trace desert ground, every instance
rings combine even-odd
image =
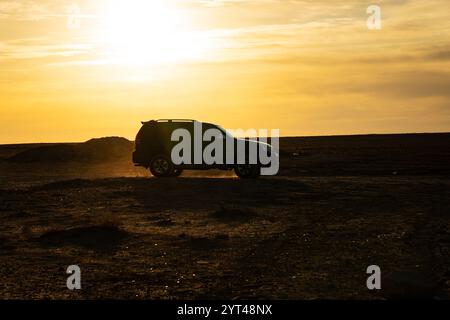
[[[186,172],[179,178],[155,179],[144,169],[134,167],[130,159],[134,143],[120,138],[99,139],[80,144],[0,145],[0,299],[384,299],[407,298],[450,299],[450,134],[412,134],[408,135],[387,135],[281,138],[281,169],[278,176],[251,180],[239,180],[230,172]],[[366,268],[371,265],[379,265],[382,273],[382,290],[369,291],[366,285]],[[66,288],[66,268],[70,265],[80,265],[82,289],[71,291]]]

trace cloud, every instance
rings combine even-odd
[[[450,50],[436,50],[433,52],[429,53],[427,57],[432,60],[434,60],[441,61],[441,60],[445,61],[450,60]]]
[[[412,98],[410,99],[420,98],[441,97],[450,98],[450,72],[444,71],[437,71],[415,70],[383,75],[385,76],[375,83],[371,83],[370,86],[371,90],[381,93],[386,96],[401,98]]]
[[[0,42],[0,61],[5,60],[12,60],[35,59],[49,57],[73,57],[79,55],[86,54],[91,49],[90,45],[83,43],[68,43],[70,44],[52,43],[48,38],[43,37],[39,38],[34,38],[16,39],[16,40]]]
[[[20,0],[12,1],[8,0],[6,1],[0,2],[0,18],[6,19],[23,20],[39,20],[48,18],[51,13],[50,9],[49,4],[44,1],[26,0]]]

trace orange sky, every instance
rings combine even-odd
[[[449,0],[390,0],[378,1],[382,14],[382,30],[369,30],[366,25],[368,6],[373,2],[360,0],[327,1],[322,0],[159,0],[0,0],[0,143],[71,141],[82,141],[94,137],[116,135],[133,139],[143,120],[162,118],[190,118],[217,123],[227,128],[279,128],[282,135],[308,135],[407,132],[435,132],[450,131],[450,5]]]

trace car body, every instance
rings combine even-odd
[[[270,144],[250,139],[239,139],[232,136],[226,130],[215,124],[200,122],[193,120],[162,119],[142,122],[142,126],[136,137],[135,144],[135,150],[133,154],[133,161],[135,165],[149,168],[153,175],[159,177],[172,177],[179,176],[183,170],[206,170],[211,169],[230,170],[234,170],[239,177],[244,178],[254,178],[260,176],[261,172],[261,168],[268,165],[259,160],[259,149],[269,154],[272,152]],[[172,150],[180,141],[173,141],[173,134],[176,129],[181,129],[190,135],[191,150],[197,150],[198,144],[198,130],[201,130],[201,149],[202,155],[206,148],[214,139],[207,141],[202,140],[205,134],[209,129],[215,129],[212,131],[221,133],[223,149],[224,161],[218,161],[213,163],[209,163],[202,158],[200,162],[195,159],[194,152],[191,152],[190,161],[186,161],[182,163],[176,163],[173,160]],[[250,150],[257,151],[257,161],[250,161]],[[245,151],[244,161],[238,157]],[[228,154],[232,154],[229,159],[234,161],[226,161]]]

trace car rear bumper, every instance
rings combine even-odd
[[[146,167],[148,166],[148,162],[142,155],[142,154],[137,151],[134,151],[132,155],[132,160],[135,166],[142,166]]]

